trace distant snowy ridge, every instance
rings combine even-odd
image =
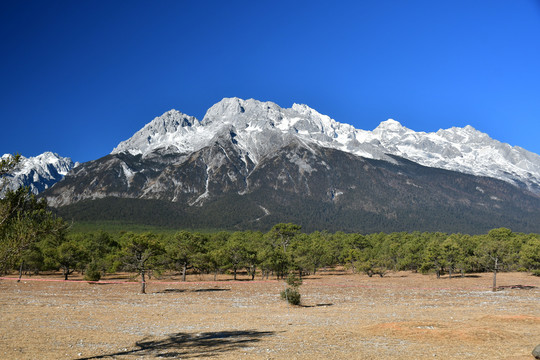
[[[245,157],[255,164],[266,155],[282,147],[295,138],[307,144],[314,143],[324,147],[337,149],[363,157],[393,161],[389,155],[396,155],[429,167],[433,167],[500,179],[540,194],[540,156],[517,146],[513,147],[493,139],[470,126],[440,130],[434,133],[416,132],[391,119],[384,121],[373,131],[359,130],[348,124],[340,123],[305,105],[294,104],[291,108],[282,108],[271,102],[262,102],[252,99],[226,98],[211,107],[201,121],[175,110],[171,110],[153,120],[127,140],[122,142],[113,150],[112,154],[124,152],[146,156],[156,153],[177,153],[188,154],[208,146],[220,136],[231,136]]]
[[[6,188],[1,190],[12,189],[16,189],[22,186],[28,186],[31,192],[36,194],[48,188],[60,180],[73,168],[79,164],[73,162],[70,157],[62,157],[55,153],[50,152],[46,152],[35,157],[28,158],[21,156],[20,161],[14,169],[5,176],[6,183]],[[11,155],[6,154],[1,157],[6,158]]]

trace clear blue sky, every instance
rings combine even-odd
[[[0,154],[18,152],[28,157],[50,150],[80,162],[96,159],[107,154],[121,141],[126,139],[155,117],[172,108],[202,119],[206,109],[224,97],[254,98],[289,108],[294,102],[306,104],[322,113],[361,129],[371,130],[389,117],[416,131],[430,131],[469,124],[499,140],[540,153],[540,0],[465,0],[443,1],[425,0],[313,1],[126,1],[35,1],[3,0],[0,4],[0,107],[1,131]]]

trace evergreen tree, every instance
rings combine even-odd
[[[489,231],[488,235],[483,238],[477,251],[481,259],[488,269],[493,270],[493,280],[492,291],[497,291],[496,281],[497,273],[503,265],[505,265],[511,252],[510,251],[510,241],[513,236],[512,231],[506,228],[500,228]]]
[[[529,238],[526,242],[522,247],[520,253],[520,264],[525,268],[531,271],[540,269],[540,236],[536,236]]]
[[[159,269],[160,264],[157,262],[158,256],[162,254],[164,251],[156,236],[152,234],[141,234],[127,233],[122,238],[123,245],[122,249],[121,260],[126,270],[135,272],[141,276],[141,293],[146,293],[146,276],[149,270],[155,269]]]
[[[30,193],[28,188],[22,187],[15,191],[8,190],[4,198],[0,199],[0,273],[13,268],[14,264],[20,263],[22,252],[30,248],[38,239],[51,236],[56,237],[64,236],[67,229],[67,225],[62,219],[55,216],[48,210],[46,201],[43,199],[38,200],[34,195]]]
[[[173,238],[169,240],[166,251],[170,268],[176,270],[182,270],[182,281],[186,281],[187,270],[193,267],[197,259],[200,259],[200,253],[204,251],[204,246],[206,242],[206,238],[200,233],[191,233],[187,231],[179,231]]]

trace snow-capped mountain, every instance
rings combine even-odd
[[[10,189],[16,189],[22,186],[28,186],[33,194],[37,194],[53,185],[60,180],[73,168],[78,165],[71,160],[71,158],[66,157],[62,157],[55,153],[50,152],[46,152],[35,157],[27,157],[21,156],[20,161],[12,171],[5,176],[6,185],[3,191]],[[6,158],[11,155],[6,154],[1,157]]]
[[[85,163],[71,170],[61,181],[41,195],[65,217],[74,220],[117,220],[167,226],[206,228],[267,228],[278,222],[297,222],[307,230],[382,231],[445,231],[477,233],[503,226],[519,231],[540,231],[540,157],[523,149],[503,144],[470,127],[441,130],[435,133],[414,132],[393,120],[384,121],[373,131],[360,130],[321,114],[305,105],[296,104],[287,110],[271,102],[230,98],[221,101],[210,108],[201,121],[172,109],[153,120],[103,158]]]
[[[208,110],[202,121],[174,110],[157,117],[126,141],[122,142],[113,150],[112,155],[124,152],[146,156],[156,151],[163,153],[191,153],[206,147],[218,134],[230,132],[245,158],[256,164],[268,154],[280,148],[294,138],[324,147],[333,148],[363,157],[393,161],[388,155],[396,155],[427,166],[500,179],[540,194],[540,156],[521,148],[502,143],[471,127],[443,129],[433,133],[416,132],[391,119],[383,122],[373,131],[357,129],[350,125],[338,122],[304,105],[295,104],[290,108],[282,108],[271,102],[262,102],[251,99],[225,98]]]

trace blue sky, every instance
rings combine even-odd
[[[470,125],[502,141],[540,154],[540,0],[475,0],[435,1],[431,0],[307,1],[33,1],[5,0],[0,3],[0,118],[2,122],[0,154],[18,152],[26,156],[52,151],[82,162],[105,156],[121,141],[126,139],[155,117],[172,108],[202,119],[206,109],[224,97],[254,98],[263,101],[273,101],[283,107],[304,103],[322,113],[361,129],[372,130],[382,121],[392,117],[415,131],[435,131],[441,128]]]

